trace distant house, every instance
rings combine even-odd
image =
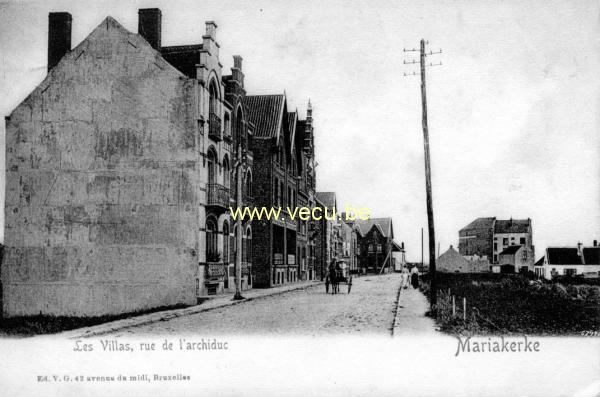
[[[440,272],[455,273],[477,273],[486,272],[491,271],[489,261],[486,259],[468,260],[452,247],[451,245],[448,250],[438,257],[436,264],[436,270]]]
[[[550,279],[554,276],[578,276],[591,277],[595,278],[600,277],[600,248],[595,240],[593,247],[583,247],[581,243],[576,247],[548,247],[546,250],[546,255],[535,264],[535,271],[538,276]]]
[[[459,231],[459,252],[462,256],[474,258],[476,255],[480,257],[486,257],[493,265],[501,265],[499,262],[499,256],[508,246],[522,245],[527,247],[532,251],[532,259],[535,253],[532,238],[532,223],[531,219],[517,219],[501,220],[494,217],[477,218]],[[527,266],[533,268],[533,258]]]
[[[523,245],[512,245],[504,249],[498,256],[498,263],[502,269],[510,273],[515,272],[530,271],[534,271],[534,264],[533,251],[530,247]]]
[[[543,277],[544,270],[545,256],[544,256],[538,260],[534,265],[534,271],[536,276],[539,277]]]
[[[366,220],[356,220],[354,224],[358,239],[359,266],[360,270],[364,273],[372,272],[377,273],[383,271],[393,271],[392,251],[401,251],[401,246],[394,242],[394,235],[392,222],[392,218],[373,218]]]
[[[404,242],[403,242],[399,245],[395,242],[392,243],[396,246],[393,248],[395,248],[392,252],[393,263],[394,267],[394,271],[399,272],[407,265],[406,260],[404,244]]]

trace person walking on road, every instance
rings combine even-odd
[[[401,273],[401,288],[403,289],[407,289],[409,284],[409,272],[406,266],[404,266]]]
[[[417,266],[414,266],[411,271],[411,282],[414,289],[418,288],[419,284],[419,272]]]

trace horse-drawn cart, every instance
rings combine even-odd
[[[338,286],[342,283],[347,284],[347,293],[349,294],[351,290],[352,286],[352,275],[350,275],[349,269],[345,263],[341,263],[334,268],[330,270],[326,280],[326,291],[328,292],[329,288],[329,284],[331,284],[331,293],[336,294],[340,291]]]

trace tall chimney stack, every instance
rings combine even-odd
[[[156,8],[148,8],[146,9],[139,9],[138,14],[138,34],[142,36],[152,47],[158,51],[160,51],[161,45],[162,19],[162,14],[160,9]]]
[[[70,13],[64,12],[53,12],[49,14],[48,37],[48,71],[58,64],[60,60],[65,54],[71,50],[72,17]]]
[[[597,240],[593,240],[593,245],[594,247],[598,246],[598,241]]]

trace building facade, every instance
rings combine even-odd
[[[339,230],[339,220],[337,216],[337,198],[335,192],[316,192],[316,205],[319,209],[317,217],[321,219],[315,219],[316,229],[316,248],[319,265],[317,272],[318,278],[322,280],[326,277],[327,272],[330,266],[335,266],[341,258],[341,238]]]
[[[380,273],[394,270],[392,258],[392,251],[400,251],[400,246],[394,242],[393,224],[391,218],[374,218],[367,220],[356,220],[354,225],[357,232],[358,260],[358,266],[362,273]]]
[[[358,242],[357,241],[358,237],[355,229],[344,221],[342,216],[339,221],[339,229],[341,237],[341,251],[340,256],[342,261],[350,274],[358,273],[357,246]]]
[[[71,17],[68,13],[51,13],[49,17],[49,69],[47,77],[6,119],[6,178],[5,231],[7,250],[2,270],[4,315],[56,315],[89,316],[121,313],[169,305],[195,303],[199,256],[204,255],[199,227],[203,217],[201,209],[205,201],[199,123],[205,108],[205,89],[198,80],[184,75],[160,54],[160,40],[150,43],[142,36],[129,32],[109,16],[77,47],[70,49]],[[207,24],[207,36],[212,47],[213,24]],[[140,26],[144,26],[144,15],[140,13]],[[213,62],[209,56],[204,62]]]
[[[595,239],[592,246],[584,247],[581,243],[574,247],[548,247],[545,252],[545,256],[535,264],[535,272],[537,276],[545,278],[549,280],[555,277],[581,276],[585,277],[594,278],[600,277],[600,247]]]
[[[294,134],[292,142],[296,156],[297,178],[297,204],[299,208],[305,207],[311,209],[315,208],[316,204],[316,181],[314,147],[314,134],[312,110],[312,106],[309,100],[307,107],[307,112],[305,120],[298,118],[297,111],[292,113],[295,126],[293,130]],[[302,219],[298,216],[297,223],[297,254],[300,264],[300,280],[308,281],[316,279],[319,265],[316,256],[316,243],[317,237],[315,231],[316,224],[313,219]]]
[[[532,223],[530,219],[516,220],[518,219],[500,220],[493,217],[488,218],[479,218],[474,221],[459,231],[459,253],[468,259],[485,258],[492,264],[499,264],[500,254],[510,246],[521,245],[525,246],[527,251],[532,253],[527,263],[527,267],[533,268],[533,258],[535,253],[533,243]]]
[[[109,16],[77,46],[71,49],[71,16],[67,13],[49,14],[48,76],[6,119],[7,198],[5,206],[7,255],[2,271],[3,308],[6,316],[39,314],[81,316],[116,314],[179,304],[191,304],[208,294],[235,290],[235,255],[240,252],[243,290],[252,286],[252,226],[249,220],[233,222],[227,208],[251,204],[253,191],[252,125],[247,104],[241,57],[235,56],[231,75],[223,75],[214,21],[206,22],[206,30],[199,44],[162,47],[162,16],[159,9],[140,9],[137,34],[131,33]]]
[[[513,273],[516,272],[518,273],[532,271],[534,270],[534,258],[532,249],[525,245],[512,245],[505,248],[498,256],[498,261],[496,262],[500,267],[501,272]]]
[[[281,209],[280,216],[254,223],[253,248],[253,268],[256,286],[269,287],[299,281],[303,270],[298,260],[298,249],[307,248],[306,234],[303,234],[302,247],[298,247],[298,220],[291,217],[287,209],[297,208],[299,176],[296,151],[297,147],[293,144],[297,121],[297,113],[288,113],[285,94],[271,95],[247,96],[250,113],[250,121],[256,126],[252,147],[254,155],[255,173],[254,205],[258,207]]]

